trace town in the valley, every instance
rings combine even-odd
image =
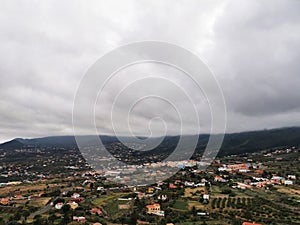
[[[61,151],[57,154],[47,155],[47,151],[42,151],[36,148],[11,151],[2,151],[0,155],[0,224],[73,224],[113,225],[124,224],[154,224],[162,225],[224,224],[241,225],[300,224],[300,191],[299,172],[300,164],[299,149],[294,147],[288,148],[276,148],[258,152],[239,155],[232,155],[215,158],[211,164],[202,171],[198,160],[174,161],[163,166],[179,169],[177,173],[165,180],[161,180],[151,184],[127,185],[131,178],[130,173],[125,173],[122,169],[109,168],[99,171],[91,169],[74,151]],[[29,156],[34,153],[35,159],[28,157],[23,161],[11,156],[12,152],[19,153],[21,151]],[[143,164],[146,168],[157,167],[157,162]],[[158,175],[149,171],[149,179]]]

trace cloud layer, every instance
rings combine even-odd
[[[1,77],[0,88],[0,142],[16,137],[32,137],[54,135],[68,135],[73,133],[72,122],[72,109],[74,96],[81,80],[88,68],[100,57],[107,52],[121,45],[136,41],[149,40],[158,40],[177,44],[194,52],[204,60],[214,73],[224,92],[228,113],[228,121],[227,128],[229,132],[248,130],[300,125],[300,92],[298,91],[300,82],[299,70],[300,52],[300,2],[292,0],[284,1],[251,0],[235,1],[144,1],[68,1],[34,1],[32,5],[24,1],[2,1],[0,12],[0,73]],[[169,115],[166,119],[171,129],[170,133],[176,133],[178,126],[178,119],[170,107],[163,102],[151,101],[138,108],[132,114],[134,134],[147,134],[150,112],[165,111]],[[112,99],[112,91],[122,89],[129,81],[134,71],[123,71],[124,75],[119,79],[114,79],[104,92],[105,100],[97,105],[97,127],[99,132],[111,133],[111,125],[104,119]],[[204,99],[196,93],[194,97],[202,117],[202,129],[205,133],[210,130],[210,121],[208,109]],[[177,72],[158,66],[146,66],[134,69],[140,73],[161,74],[170,78]],[[174,80],[193,92],[193,87],[178,73]],[[172,93],[172,87],[157,84],[153,81],[147,84],[168,93]],[[116,123],[123,118],[124,111],[121,103],[117,106]],[[161,121],[154,121],[152,125],[155,132],[159,132],[162,128]],[[176,104],[185,104],[184,99],[178,98]],[[82,133],[87,132],[82,123]],[[126,109],[126,100],[122,101]]]

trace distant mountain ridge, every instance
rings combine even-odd
[[[0,144],[0,149],[13,149],[17,148],[33,146],[40,147],[58,147],[65,148],[65,147],[69,148],[73,148],[77,147],[76,141],[74,136],[48,136],[50,137],[46,137],[29,139],[16,138],[10,141]],[[105,143],[114,142],[119,140],[115,137],[111,136],[100,136],[101,140]],[[81,136],[87,142],[91,139],[93,139],[92,136]]]
[[[266,130],[242,132],[238,133],[231,133],[225,134],[224,141],[219,152],[219,156],[256,152],[261,150],[279,147],[285,147],[290,146],[300,147],[300,127],[289,127],[287,128],[281,128]],[[74,136],[53,136],[49,137],[27,139],[17,138],[7,142],[0,144],[0,149],[18,149],[31,146],[42,147],[77,148],[76,141]],[[179,136],[170,136],[165,138],[163,146],[161,148],[157,148],[156,151],[168,151],[168,148],[176,146]],[[209,134],[200,134],[196,151],[196,152],[200,152],[204,150],[209,138]],[[101,140],[105,144],[109,144],[118,141],[117,137],[111,136],[100,136]],[[93,136],[82,136],[86,143],[93,144],[89,142]],[[127,139],[129,143],[132,139],[129,137]]]

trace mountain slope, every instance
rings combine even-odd
[[[224,140],[220,153],[222,155],[239,154],[248,152],[249,153],[271,148],[289,146],[289,147],[294,146],[300,147],[300,127],[292,127],[290,128],[283,128],[267,130],[247,132],[238,133],[234,134],[226,134]]]
[[[250,153],[266,149],[277,147],[293,146],[300,147],[300,127],[291,127],[289,128],[282,128],[267,130],[256,131],[226,134],[220,151],[218,156],[222,156],[235,154]],[[45,147],[52,147],[73,148],[77,147],[74,136],[52,136],[54,137],[49,137],[30,139],[15,139],[0,145],[0,149],[17,149],[30,146]],[[166,137],[160,146],[153,150],[152,154],[156,152],[159,153],[172,151],[177,144],[180,137],[176,136]],[[199,136],[196,152],[202,152],[205,148],[209,138],[209,134],[203,134]],[[102,142],[106,145],[116,142],[118,142],[118,138],[111,136],[100,136]],[[93,143],[94,136],[82,136],[83,140],[89,145],[94,145],[97,143]],[[126,138],[129,143],[133,140],[130,137]]]
[[[19,149],[23,147],[24,146],[26,145],[21,141],[24,139],[17,138],[15,139],[14,139],[10,141],[4,143],[0,145],[0,149]]]

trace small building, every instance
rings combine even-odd
[[[68,190],[64,191],[62,194],[63,196],[67,196],[69,192]]]
[[[158,196],[158,199],[163,201],[167,200],[167,195],[162,195]]]
[[[94,215],[102,215],[103,214],[101,209],[97,208],[92,208],[90,211],[91,214]]]
[[[8,197],[4,198],[3,197],[0,201],[0,204],[3,205],[8,205],[10,201],[10,198]]]
[[[100,187],[102,186],[98,187],[97,186],[97,191],[104,191],[105,190],[104,187]]]
[[[247,169],[249,169],[250,165],[251,164],[240,163],[242,164],[238,164],[228,165],[228,168],[233,169],[231,170],[237,171]]]
[[[157,213],[161,211],[160,208],[160,204],[156,203],[155,204],[149,205],[146,206],[147,212],[149,214]]]
[[[85,223],[86,222],[86,218],[82,216],[78,217],[77,216],[73,216],[73,221],[80,222],[81,223]]]
[[[287,179],[296,180],[296,175],[288,175],[287,177],[289,178]]]
[[[204,212],[197,212],[197,216],[208,216],[209,214],[210,213]]]
[[[209,201],[209,194],[203,194],[203,200],[205,200]]]
[[[152,194],[154,192],[154,188],[153,187],[149,187],[147,191],[147,193]]]
[[[220,176],[215,176],[214,181],[217,182],[227,182],[227,180],[226,180]]]
[[[70,205],[71,209],[76,210],[74,209],[78,208],[79,205],[77,205],[79,204],[73,201],[72,201],[68,203]]]
[[[247,173],[251,170],[247,169],[239,169],[238,171],[241,173]]]
[[[176,189],[178,187],[172,183],[170,183],[169,186],[170,189]]]
[[[19,194],[17,194],[17,196],[16,194],[14,198],[19,200],[24,198],[23,197],[23,196]]]
[[[65,204],[60,202],[55,205],[55,209],[56,209],[60,210],[63,206]]]
[[[223,171],[227,171],[227,167],[220,167],[219,166],[218,171],[223,172]]]
[[[187,187],[194,187],[195,183],[193,182],[189,182],[187,181],[183,184]]]
[[[281,184],[281,182],[283,179],[283,177],[277,176],[273,176],[271,179],[272,183],[279,184]]]
[[[284,185],[293,185],[293,181],[291,180],[284,180]]]
[[[77,198],[73,198],[72,201],[77,203],[85,201],[85,198],[81,197]]]
[[[78,193],[74,193],[72,196],[72,198],[76,199],[80,197],[80,194]]]
[[[193,186],[197,187],[204,187],[205,186],[205,182],[201,182],[203,183],[198,183]]]
[[[244,183],[236,183],[238,184],[237,187],[237,188],[242,189],[252,188],[252,186]]]

